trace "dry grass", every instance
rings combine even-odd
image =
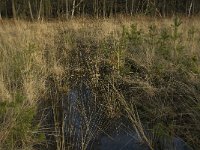
[[[2,109],[0,112],[0,142],[3,148],[10,148],[15,149],[15,147],[23,148],[38,142],[38,138],[31,132],[32,128],[29,121],[35,116],[38,103],[44,99],[56,99],[59,101],[59,94],[70,90],[75,85],[87,76],[87,83],[95,94],[97,100],[107,108],[107,118],[111,120],[117,116],[119,117],[124,113],[128,114],[128,118],[143,140],[153,149],[154,145],[153,138],[146,135],[144,130],[150,130],[158,136],[157,129],[160,123],[168,129],[167,134],[184,138],[193,147],[198,148],[200,128],[199,129],[200,118],[199,113],[200,109],[199,80],[200,63],[199,59],[200,39],[200,34],[199,18],[182,18],[182,24],[178,29],[178,37],[162,40],[162,31],[167,30],[166,34],[173,35],[174,29],[172,26],[174,22],[172,18],[161,19],[155,18],[148,18],[139,16],[131,18],[105,19],[107,20],[77,19],[71,20],[67,22],[62,21],[42,22],[13,21],[7,20],[0,22],[0,101]],[[57,147],[63,147],[62,142],[63,138],[57,138]],[[24,113],[25,126],[18,117]],[[14,132],[24,126],[24,133]],[[53,79],[53,86],[49,82],[49,78]],[[156,26],[154,31],[150,26]],[[21,136],[18,140],[15,136]],[[123,38],[122,32],[126,34]],[[87,146],[83,145],[83,149]],[[162,47],[159,47],[162,42]]]

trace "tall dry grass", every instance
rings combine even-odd
[[[37,114],[38,110],[38,106],[43,100],[46,105],[55,105],[55,111],[59,111],[56,106],[60,99],[62,94],[66,93],[82,80],[90,87],[94,94],[96,107],[100,104],[104,106],[102,118],[111,122],[116,118],[119,118],[126,114],[128,119],[143,141],[152,149],[156,146],[155,142],[158,138],[163,137],[178,136],[182,138],[195,148],[199,148],[200,118],[199,113],[200,109],[199,80],[199,68],[200,30],[198,18],[189,19],[185,18],[175,20],[171,18],[163,19],[148,18],[139,16],[141,17],[98,20],[86,19],[76,19],[69,21],[37,22],[15,21],[6,20],[0,22],[0,102],[1,106],[0,115],[0,141],[1,149],[32,149],[35,144],[45,141],[45,137],[40,130],[41,121],[37,121],[35,127],[33,121]],[[56,143],[58,148],[62,149],[66,148],[64,137],[60,136],[56,136]],[[59,123],[55,125],[56,131],[56,135],[62,135],[63,130],[58,116],[54,116],[54,120]],[[82,149],[87,149],[88,137],[82,141]],[[150,131],[153,135],[149,136],[145,131]],[[43,120],[40,116],[38,120]]]

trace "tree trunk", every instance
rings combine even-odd
[[[76,0],[73,0],[73,6],[71,15],[71,19],[74,17],[75,9]]]
[[[97,11],[98,7],[97,4],[97,0],[94,0],[93,7],[94,13],[94,17],[95,15],[97,19],[98,17]]]
[[[116,17],[117,11],[117,0],[115,0],[114,3],[114,14]]]
[[[69,19],[69,5],[68,0],[65,1],[66,7],[65,5],[66,9],[66,19]]]
[[[34,19],[32,11],[32,9],[31,5],[30,0],[28,2],[28,3],[30,14],[32,22]]]
[[[128,0],[126,0],[126,4],[125,8],[126,16],[128,13]]]
[[[0,7],[0,20],[2,20],[2,15],[1,14],[2,12]]]
[[[132,0],[131,5],[131,17],[133,15],[134,7],[135,0]]]
[[[162,15],[165,19],[166,15],[166,0],[163,0]]]
[[[99,10],[98,6],[99,4],[98,0],[96,0],[96,17],[98,20],[99,16]]]
[[[106,0],[103,0],[103,17],[105,20],[106,14]]]
[[[193,0],[191,0],[191,1],[188,12],[188,17],[192,16],[191,15],[191,13],[193,6]]]
[[[40,0],[39,10],[38,15],[38,20],[40,20],[41,19],[41,15],[42,7],[43,0]]]
[[[16,13],[15,4],[15,0],[12,0],[12,10],[13,18],[16,19]]]
[[[83,3],[82,10],[82,17],[86,16],[85,15],[85,3]]]

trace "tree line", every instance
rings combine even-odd
[[[187,16],[196,15],[200,12],[200,0],[0,0],[0,18],[20,18],[36,20],[54,18],[64,18],[69,19],[75,16],[79,16],[81,17],[86,16],[90,16],[98,18],[103,16],[103,18],[108,17],[115,16],[119,14],[130,15],[141,14],[153,16],[157,16],[164,17],[179,14]]]

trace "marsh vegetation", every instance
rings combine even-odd
[[[59,149],[88,149],[91,145],[91,141],[103,134],[112,135],[112,131],[117,128],[136,132],[141,142],[150,149],[162,149],[162,141],[170,141],[175,137],[179,137],[194,149],[199,149],[200,141],[200,53],[200,30],[198,18],[173,18],[157,19],[141,16],[113,19],[86,19],[82,18],[65,21],[40,22],[14,21],[7,20],[0,22],[0,149],[4,150],[47,148],[53,147]]]

